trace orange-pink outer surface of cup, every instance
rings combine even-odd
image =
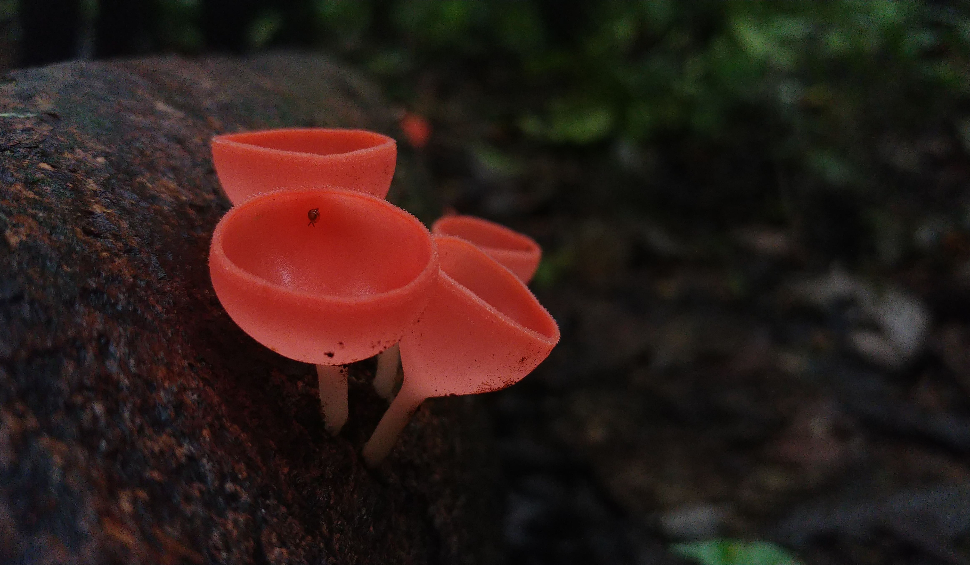
[[[345,364],[367,358],[398,342],[424,309],[439,273],[438,257],[428,230],[415,217],[379,198],[348,190],[281,191],[257,197],[231,209],[215,228],[210,251],[210,274],[217,296],[231,318],[255,340],[285,356],[300,361],[324,365]],[[317,210],[316,220],[311,226],[308,211]]]
[[[559,327],[520,279],[469,242],[453,237],[436,235],[432,237],[438,246],[441,274],[434,286],[430,300],[419,321],[404,334],[400,347],[405,378],[403,387],[410,393],[425,397],[479,393],[500,389],[515,383],[529,373],[545,359],[559,340]]]
[[[389,189],[395,168],[397,155],[396,142],[390,137],[364,130],[313,128],[292,128],[228,134],[213,137],[212,144],[213,162],[222,187],[232,203],[237,205],[259,194],[280,190],[295,190],[314,189],[328,186],[354,190],[385,198]]]
[[[463,215],[443,216],[432,225],[432,234],[455,236],[473,243],[494,259],[510,270],[524,283],[530,281],[538,266],[541,256],[541,248],[534,240],[505,226],[476,217]]]

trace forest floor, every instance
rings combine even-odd
[[[549,359],[519,385],[486,397],[498,435],[509,489],[505,528],[511,564],[643,564],[686,563],[668,550],[677,542],[724,537],[775,542],[806,564],[970,563],[970,195],[965,194],[970,167],[957,141],[947,138],[933,140],[917,162],[925,185],[921,191],[870,198],[857,207],[875,230],[818,240],[802,224],[718,210],[718,202],[683,207],[693,195],[663,196],[663,180],[648,182],[634,174],[619,180],[610,172],[625,148],[553,149],[508,140],[479,120],[459,111],[435,124],[429,145],[415,151],[427,162],[446,207],[498,220],[539,240],[546,255],[532,288],[561,325],[562,340]],[[658,193],[649,206],[625,203],[623,194]],[[712,198],[718,186],[698,186],[696,198]],[[820,218],[838,225],[841,217],[822,208]]]

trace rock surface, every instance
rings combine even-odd
[[[11,73],[0,84],[0,421],[0,563],[397,563],[486,563],[496,560],[499,524],[492,448],[480,413],[464,400],[444,399],[422,406],[384,466],[372,472],[363,466],[358,452],[386,406],[369,387],[373,364],[366,361],[351,367],[351,421],[337,438],[324,433],[312,366],[286,360],[251,340],[225,315],[212,290],[206,264],[212,229],[230,205],[219,188],[210,160],[208,139],[220,132],[286,126],[347,126],[396,133],[389,113],[369,84],[320,57],[289,54],[247,59],[155,59],[101,63],[74,63]],[[421,173],[403,159],[392,194],[402,195],[401,179],[416,185]]]

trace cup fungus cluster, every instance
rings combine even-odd
[[[404,377],[402,386],[362,452],[365,463],[374,467],[384,458],[420,403],[428,397],[478,393],[501,389],[520,380],[546,358],[559,339],[559,327],[526,286],[539,262],[540,250],[536,242],[503,226],[468,216],[445,217],[434,224],[433,233],[409,213],[385,201],[396,162],[396,144],[391,138],[360,130],[322,129],[286,129],[217,136],[212,144],[215,167],[223,188],[234,205],[215,228],[210,249],[210,274],[217,297],[236,324],[258,342],[287,357],[316,365],[326,430],[337,435],[348,416],[346,364],[380,354],[374,387],[390,398],[400,357]]]

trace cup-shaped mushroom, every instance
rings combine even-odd
[[[555,321],[524,284],[510,271],[468,241],[448,236],[432,236],[438,248],[441,273],[432,291],[431,298],[419,320],[404,334],[400,346],[404,375],[404,384],[362,452],[365,459],[371,467],[380,462],[389,451],[415,409],[428,397],[482,393],[507,387],[522,379],[547,357],[559,339],[559,329]]]
[[[438,256],[428,230],[417,218],[381,199],[349,190],[307,190],[276,192],[259,196],[231,209],[218,224],[213,235],[209,263],[213,287],[228,315],[252,338],[284,356],[319,366],[321,395],[328,428],[337,430],[346,414],[346,382],[328,383],[338,366],[370,357],[398,342],[424,309],[439,273]],[[328,387],[342,385],[343,392]]]
[[[528,283],[537,269],[541,256],[541,248],[533,239],[500,224],[472,216],[462,215],[443,216],[432,225],[432,234],[455,236],[472,243],[510,270],[522,281]]]
[[[541,248],[534,240],[525,235],[499,224],[476,217],[464,215],[451,215],[440,218],[432,225],[432,234],[455,236],[473,243],[491,257],[513,272],[523,282],[528,283],[534,274],[541,258]],[[396,348],[391,348],[380,355],[373,383],[375,389],[383,398],[390,398],[397,381],[397,372],[399,364],[399,356]]]
[[[365,130],[312,128],[294,128],[257,131],[222,135],[212,138],[212,150],[214,165],[222,187],[232,203],[237,205],[257,195],[282,189],[291,190],[313,189],[326,186],[350,189],[385,198],[390,186],[396,163],[396,142],[390,137]]]

